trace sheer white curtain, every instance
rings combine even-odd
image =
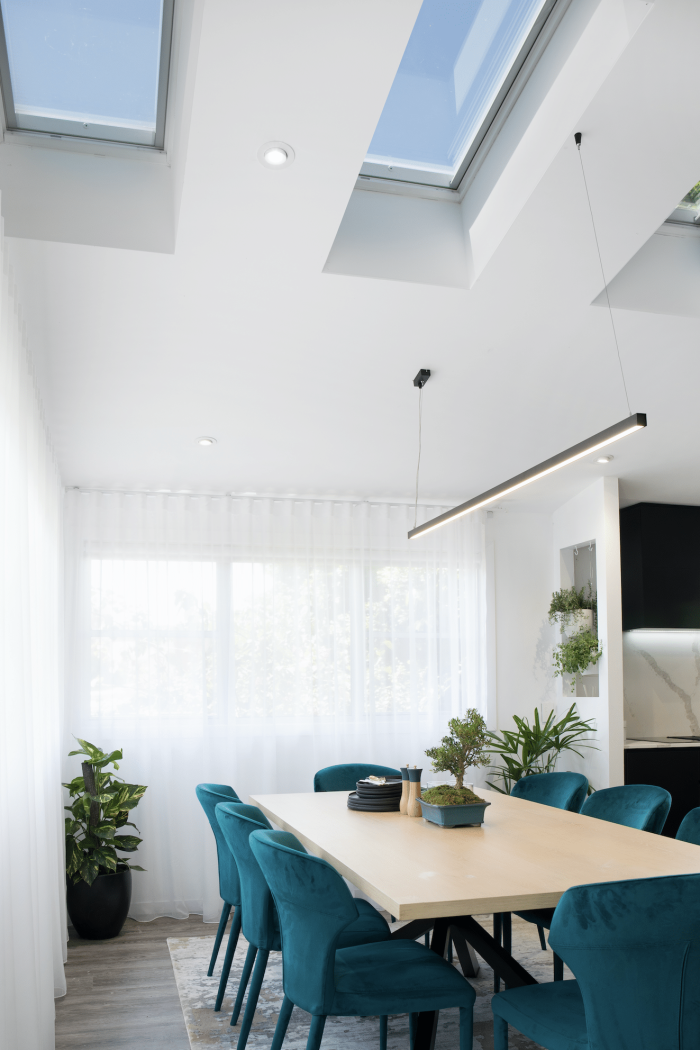
[[[65,904],[60,751],[60,646],[61,486],[42,420],[24,343],[23,331],[2,242],[3,269],[0,286],[0,850],[0,1047],[45,1050],[54,1047],[54,995],[64,995]]]
[[[395,765],[425,762],[424,750],[445,735],[447,719],[469,706],[485,707],[484,523],[478,514],[410,543],[413,507],[362,503],[218,498],[181,495],[85,493],[66,494],[68,657],[65,730],[106,748],[124,747],[123,777],[149,786],[134,818],[144,840],[137,859],[148,871],[135,876],[132,915],[140,919],[204,911],[205,919],[217,918],[219,905],[213,841],[193,791],[199,781],[230,783],[244,799],[256,792],[310,791],[315,770],[336,762],[363,760]],[[421,508],[423,521],[444,508]],[[76,770],[67,764],[66,779]]]

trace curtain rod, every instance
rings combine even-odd
[[[64,492],[77,492],[81,494],[122,495],[146,495],[187,496],[196,498],[246,499],[281,501],[344,503],[353,503],[357,504],[414,506],[414,499],[410,497],[380,498],[375,499],[349,496],[283,495],[267,493],[205,492],[170,490],[118,490],[77,486],[65,486]],[[438,499],[417,501],[419,506],[450,506],[452,502],[450,496]]]

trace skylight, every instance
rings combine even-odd
[[[556,0],[424,0],[415,25],[373,137],[361,174],[446,187],[456,187],[504,100]]]
[[[162,148],[172,23],[172,0],[0,0],[3,32],[0,36],[0,77],[7,128],[11,129],[99,139]]]
[[[700,181],[686,195],[669,217],[669,221],[696,224],[700,224]]]

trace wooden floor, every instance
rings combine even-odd
[[[106,1050],[160,1050],[189,1050],[190,1046],[185,1027],[166,940],[170,936],[214,936],[217,924],[203,924],[201,916],[193,915],[183,920],[160,918],[148,923],[141,923],[128,919],[119,937],[106,941],[86,941],[79,938],[71,927],[66,969],[67,995],[56,1001],[56,1050],[77,1050],[83,1048]]]

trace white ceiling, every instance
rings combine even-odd
[[[170,254],[8,237],[50,430],[66,484],[89,487],[410,497],[415,480],[417,395],[411,381],[420,366],[434,370],[424,394],[421,494],[427,498],[466,499],[625,417],[626,409],[607,313],[592,303],[601,287],[576,150],[567,137],[470,291],[322,273],[420,0],[207,0],[203,9],[175,253]],[[700,143],[693,110],[700,70],[683,49],[698,37],[700,17],[695,0],[659,0],[581,120],[589,151],[591,190],[614,273],[629,260],[700,174]],[[584,462],[517,497],[523,509],[556,505],[603,472],[620,476],[623,499],[700,503],[700,414],[696,408],[700,365],[697,318],[618,309],[616,322],[633,410],[648,412],[649,428],[613,447],[614,461],[606,467]],[[257,160],[259,145],[276,138],[293,144],[297,160],[288,170],[268,171]],[[625,167],[639,169],[645,205],[633,204],[639,186],[619,176]],[[194,441],[201,434],[216,436],[217,446],[202,450]],[[624,8],[643,0],[599,0]],[[653,70],[653,87],[641,83],[642,70]]]

